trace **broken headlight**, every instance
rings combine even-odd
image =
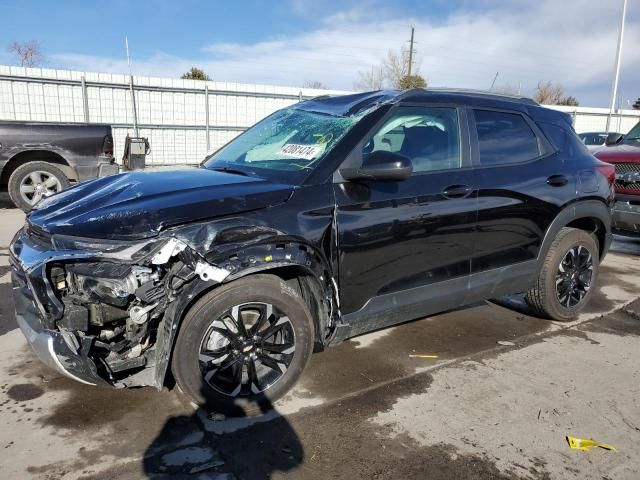
[[[67,265],[67,272],[71,275],[77,291],[87,295],[92,299],[114,306],[123,307],[127,305],[131,295],[135,295],[138,288],[158,278],[158,273],[149,268],[124,264],[103,262],[99,263],[76,263]]]
[[[133,242],[85,238],[73,237],[61,235],[54,235],[52,238],[54,248],[61,250],[67,250],[82,251],[90,253],[94,253],[98,256],[118,260],[136,260],[144,257],[164,243],[165,241],[156,238]]]

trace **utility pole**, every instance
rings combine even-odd
[[[610,111],[607,119],[606,130],[608,134],[610,131],[611,120],[615,110],[615,104],[616,100],[620,69],[622,45],[623,45],[624,28],[625,18],[626,16],[627,0],[623,0],[623,7],[618,40],[613,81],[612,82],[610,104]]]
[[[411,29],[410,46],[409,52],[408,67],[408,76],[411,76],[412,68],[413,55],[414,45],[414,28],[412,25]]]

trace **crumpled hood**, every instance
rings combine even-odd
[[[620,144],[618,145],[598,148],[598,149],[592,153],[600,160],[613,163],[620,162],[640,163],[640,146],[636,146],[627,144]]]
[[[133,239],[153,236],[164,228],[186,223],[273,206],[285,202],[292,193],[293,187],[289,185],[277,184],[264,180],[200,168],[179,170],[146,172],[132,172],[102,178],[79,184],[44,200],[29,215],[29,221],[50,233],[82,237],[108,239]]]

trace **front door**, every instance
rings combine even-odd
[[[411,159],[414,171],[411,177],[401,181],[341,181],[334,184],[336,196],[341,310],[345,320],[352,323],[352,334],[415,318],[423,315],[462,304],[464,297],[464,283],[469,276],[476,218],[476,190],[473,172],[469,167],[468,142],[460,112],[454,107],[417,107],[402,106],[391,111],[359,148],[361,161],[366,162],[367,154],[381,149],[403,154]],[[428,299],[442,288],[436,302]],[[463,291],[453,292],[456,283],[462,285]]]

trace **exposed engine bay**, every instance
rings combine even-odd
[[[67,342],[79,342],[73,346],[75,350],[89,349],[84,353],[95,362],[99,375],[114,385],[127,386],[127,378],[156,362],[155,349],[159,333],[160,322],[166,310],[176,299],[184,287],[197,278],[206,282],[220,283],[230,272],[207,263],[184,243],[172,237],[158,250],[138,265],[112,261],[94,261],[67,263],[55,263],[50,266],[49,276],[54,292],[64,305],[64,315],[56,321],[56,326],[60,331],[74,333],[66,336]],[[131,384],[141,383],[139,379]]]

